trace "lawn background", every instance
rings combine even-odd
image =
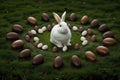
[[[75,0],[73,1],[67,0],[19,0],[0,0],[0,80],[52,80],[120,80],[120,50],[120,20],[120,0]],[[56,23],[52,15],[52,12],[56,12],[60,15],[66,10],[67,12],[66,18],[66,22],[67,22],[73,25],[82,25],[78,22],[82,16],[87,15],[89,16],[90,21],[96,18],[100,21],[100,24],[105,23],[109,26],[110,30],[114,32],[117,43],[116,45],[112,46],[109,47],[110,53],[110,55],[104,57],[99,55],[95,53],[96,54],[97,58],[97,62],[91,62],[87,61],[84,57],[84,52],[87,50],[91,50],[95,52],[95,47],[101,44],[101,39],[102,39],[101,35],[97,30],[97,28],[92,30],[94,33],[99,35],[98,38],[98,42],[95,42],[94,44],[84,48],[79,51],[69,51],[65,53],[60,52],[58,53],[52,54],[51,52],[47,51],[42,51],[31,46],[26,42],[25,47],[26,48],[28,48],[32,50],[32,56],[29,58],[21,60],[18,59],[18,55],[20,51],[21,50],[12,50],[11,47],[11,42],[5,39],[7,33],[11,31],[13,24],[19,24],[23,26],[24,28],[24,32],[20,34],[19,35],[20,39],[24,39],[24,37],[28,30],[30,30],[34,27],[26,23],[26,21],[27,17],[32,16],[34,16],[38,21],[38,25],[42,26],[46,25],[51,24],[54,22]],[[52,65],[53,65],[53,61],[54,59],[57,55],[61,55],[63,57],[64,61],[64,67],[59,70],[54,69]],[[31,61],[34,56],[39,53],[43,54],[45,56],[45,60],[44,64],[36,66],[32,65]],[[70,59],[73,54],[75,54],[79,56],[81,60],[82,64],[82,68],[76,68],[71,66],[70,63]],[[41,15],[44,11],[45,12],[50,16],[50,20],[49,22],[45,22],[41,21]],[[75,22],[71,22],[69,19],[69,15],[73,12],[74,12],[76,13],[79,19]]]

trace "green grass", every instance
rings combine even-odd
[[[83,0],[78,1],[78,0],[71,1],[67,0],[57,0],[59,1],[53,0],[5,0],[0,0],[0,80],[120,80],[120,61],[120,48],[120,30],[120,18],[119,14],[120,14],[119,10],[120,6],[119,7],[120,1],[118,0],[97,0],[93,1]],[[80,22],[79,21],[82,16],[87,15],[89,16],[89,20],[91,21],[96,18],[100,21],[100,24],[105,23],[107,24],[111,31],[113,31],[115,35],[115,38],[117,42],[118,43],[113,46],[109,46],[110,54],[106,56],[102,56],[98,55],[95,51],[95,49],[97,46],[102,44],[102,34],[98,32],[98,28],[92,29],[89,25],[82,25],[85,29],[89,28],[97,35],[98,42],[92,43],[87,46],[83,47],[82,46],[80,50],[75,50],[71,49],[73,45],[68,52],[64,52],[60,51],[56,53],[52,53],[51,50],[51,45],[49,42],[49,32],[46,31],[43,35],[38,35],[43,43],[48,44],[49,44],[50,47],[48,51],[43,51],[39,49],[36,48],[27,42],[25,41],[24,37],[27,32],[32,29],[34,29],[32,25],[27,24],[27,20],[26,22],[27,17],[31,16],[35,17],[38,21],[38,25],[42,27],[43,26],[45,26],[49,24],[56,23],[52,15],[52,12],[57,12],[60,16],[65,10],[67,11],[66,20],[66,22],[71,24],[72,25],[81,26]],[[11,49],[11,41],[6,40],[6,34],[11,31],[13,24],[19,24],[23,26],[24,28],[24,32],[19,34],[20,39],[24,40],[25,42],[25,48],[28,48],[32,50],[32,56],[28,58],[24,59],[18,59],[18,57],[20,50],[15,50]],[[54,58],[58,55],[61,55],[63,59],[64,63],[64,67],[58,70],[57,70],[53,68],[53,62]],[[70,60],[72,55],[74,55],[74,54],[78,55],[80,59],[82,64],[82,68],[76,68],[72,66],[71,67]],[[31,63],[32,58],[38,54],[43,54],[45,58],[45,62],[43,64],[36,66]],[[84,57],[84,53],[88,50],[92,51],[96,54],[97,60],[96,62],[91,62],[87,61]],[[80,33],[72,31],[73,35],[72,40],[72,44],[75,44],[76,42],[81,43],[79,40]],[[44,11],[45,12],[50,16],[50,20],[49,22],[45,22],[41,21],[41,15]],[[73,11],[77,14],[78,20],[75,22],[70,21],[69,16]],[[48,37],[48,39],[45,38]]]

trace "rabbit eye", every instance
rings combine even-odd
[[[58,25],[61,27],[62,27],[62,25]]]

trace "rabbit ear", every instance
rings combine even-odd
[[[66,11],[65,11],[62,16],[62,21],[65,21]]]
[[[53,12],[53,15],[56,21],[59,23],[61,22],[61,19],[57,13]]]

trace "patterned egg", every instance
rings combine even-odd
[[[74,46],[74,49],[78,50],[79,48],[80,50],[80,46],[77,42]]]
[[[58,50],[56,46],[55,46],[52,48],[52,52],[57,52],[57,50]]]
[[[93,33],[91,29],[87,29],[87,34],[89,35],[93,35]]]
[[[47,13],[42,13],[41,20],[47,22],[50,20],[50,19]]]
[[[96,59],[96,55],[91,51],[86,51],[85,54],[85,58],[90,61],[95,61]]]
[[[39,27],[36,25],[34,28],[35,31],[38,31]]]
[[[72,29],[72,25],[70,24],[68,24],[69,29]]]
[[[76,21],[77,20],[77,16],[76,13],[71,13],[70,18],[71,21]]]
[[[81,66],[81,62],[78,56],[77,55],[73,55],[71,59],[71,64],[76,67],[80,67]]]
[[[37,24],[37,20],[33,17],[31,16],[27,18],[28,23],[32,24],[33,25]]]
[[[93,27],[98,27],[99,26],[99,22],[98,19],[93,19],[95,20],[92,20],[90,24],[92,28]]]
[[[31,39],[29,35],[26,35],[25,38],[26,41],[29,42],[30,42],[30,38]]]
[[[12,46],[13,49],[18,49],[23,48],[24,44],[23,40],[17,40],[13,42],[11,46]]]
[[[109,49],[107,47],[103,46],[99,46],[96,48],[96,52],[101,55],[105,55],[109,54]]]
[[[27,33],[31,38],[34,34],[30,31],[27,31],[29,32]]]
[[[18,33],[14,32],[9,32],[8,34],[7,32],[6,39],[9,40],[14,40],[12,41],[19,39],[19,37]]]
[[[103,39],[102,43],[104,44],[102,45],[110,46],[115,44],[116,42],[117,41],[113,38],[108,37],[108,38]]]
[[[36,48],[39,43],[39,41],[35,41],[34,44],[34,45]]]
[[[31,56],[31,52],[32,53],[30,49],[25,49],[21,51],[19,55],[19,58],[25,58]]]
[[[103,38],[112,37],[114,37],[114,33],[112,31],[108,31],[104,33],[103,34]]]
[[[107,24],[101,24],[99,28],[97,29],[101,32],[104,32],[108,30],[108,28]]]
[[[58,69],[62,67],[63,65],[63,60],[61,56],[57,56],[54,60],[53,67],[54,65],[54,68]]]
[[[41,54],[39,54],[35,56],[34,57],[32,60],[32,64],[35,65],[42,64],[44,61],[44,56]]]
[[[92,39],[90,40],[94,42],[97,41],[96,35],[92,35],[90,39]]]
[[[82,31],[84,30],[82,26],[80,27],[79,27],[78,31],[80,32],[84,32]]]
[[[52,25],[48,25],[47,28],[48,32],[49,31],[52,29]]]
[[[12,28],[12,31],[15,32],[19,33],[23,32],[23,27],[22,26],[18,24],[14,24]]]
[[[80,21],[82,25],[83,24],[87,24],[89,17],[86,15],[82,17]]]

